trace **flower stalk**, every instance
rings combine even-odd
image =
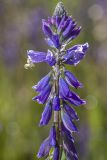
[[[66,69],[66,65],[76,66],[85,56],[87,50],[89,46],[88,43],[75,45],[68,49],[67,46],[70,42],[80,34],[81,27],[77,27],[77,23],[73,19],[72,17],[68,15],[67,11],[66,11],[62,2],[59,2],[56,7],[53,16],[48,18],[48,20],[42,20],[42,28],[44,33],[46,37],[45,39],[51,49],[46,52],[41,52],[30,50],[27,52],[28,58],[28,64],[25,65],[26,68],[34,66],[35,63],[45,62],[52,67],[52,71],[39,81],[33,88],[39,94],[32,99],[40,104],[46,104],[40,120],[40,126],[44,126],[48,124],[52,116],[53,111],[53,121],[48,138],[45,139],[41,145],[39,151],[37,155],[38,158],[46,157],[50,160],[61,160],[63,151],[67,160],[78,160],[78,156],[74,144],[74,139],[72,133],[78,131],[73,121],[78,119],[77,113],[73,107],[77,107],[86,103],[85,101],[78,96],[75,92],[71,91],[70,87],[79,88],[83,87],[82,83],[78,81],[74,74]]]

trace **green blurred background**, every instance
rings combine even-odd
[[[39,147],[43,139],[47,137],[48,135],[50,125],[39,129],[38,125],[43,107],[32,101],[32,98],[35,94],[31,87],[42,77],[51,69],[45,64],[37,64],[35,68],[26,70],[24,69],[24,65],[26,62],[26,52],[28,49],[32,49],[40,51],[46,51],[48,47],[45,42],[41,27],[41,20],[51,15],[58,1],[56,0],[0,0],[0,160],[37,160],[36,155]],[[87,100],[87,105],[76,109],[80,117],[80,121],[76,123],[80,131],[78,135],[76,135],[76,146],[79,153],[80,160],[107,160],[107,0],[63,0],[66,8],[69,12],[83,28],[79,37],[73,41],[71,45],[79,43],[89,42],[90,48],[85,59],[76,67],[68,66],[68,67],[84,85],[83,89],[78,90],[79,95],[83,98]]]

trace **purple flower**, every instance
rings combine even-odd
[[[60,110],[60,100],[58,96],[55,96],[53,99],[53,103],[52,101],[53,106],[53,110],[58,111]]]
[[[70,89],[68,85],[64,79],[65,78],[61,78],[60,76],[59,83],[59,93],[61,98],[68,101],[72,104],[76,106],[79,106],[83,104],[87,104],[86,103],[84,100],[80,99],[80,97],[76,94],[74,92],[70,91]]]
[[[53,30],[52,32],[51,26],[50,28],[48,21],[47,23],[46,20],[42,20],[42,29],[44,33],[46,36],[47,38],[48,36],[51,40],[51,38],[53,34]]]
[[[39,151],[37,155],[38,158],[41,158],[48,155],[51,147],[50,145],[50,141],[49,136],[48,138],[44,140],[40,147]]]
[[[32,63],[36,63],[45,62],[46,57],[47,53],[43,52],[39,52],[31,50],[30,49],[27,53],[29,59]]]
[[[81,87],[79,88],[83,87],[82,83],[79,82],[73,74],[69,71],[65,70],[64,72],[66,80],[68,83],[70,85],[76,88]]]
[[[59,94],[61,98],[66,97],[69,95],[70,90],[68,85],[64,79],[65,78],[60,77],[59,80]]]
[[[32,88],[39,92],[45,89],[45,87],[49,84],[51,77],[51,73],[48,73],[47,75],[40,80],[37,84],[38,85],[33,86]]]
[[[78,131],[75,125],[72,121],[70,117],[66,112],[62,111],[61,112],[62,121],[66,129],[67,129],[71,132],[77,132]]]
[[[86,52],[89,47],[88,43],[86,43],[82,45],[77,45],[67,50],[66,54],[63,58],[65,63],[68,64],[73,65],[77,65],[84,57]]]
[[[73,120],[79,120],[79,119],[75,110],[65,102],[63,102],[63,110],[68,114],[72,121]]]
[[[46,57],[46,60],[45,61],[51,66],[55,65],[56,61],[55,57],[51,51],[49,49]]]
[[[71,160],[71,156],[72,158],[72,159],[76,160],[77,157],[77,160],[78,160],[77,151],[76,150],[73,142],[68,133],[67,135],[67,132],[63,132],[63,144],[66,155],[67,159]]]
[[[49,84],[45,87],[45,89],[41,91],[39,95],[33,98],[33,100],[35,100],[40,104],[44,104],[47,100],[50,94],[52,86],[53,85]]]
[[[53,160],[59,160],[59,148],[57,147],[54,148]]]
[[[43,126],[48,124],[51,118],[52,114],[52,104],[49,102],[48,102],[45,107],[44,112],[43,110],[42,116],[40,122],[40,126]]]
[[[50,137],[49,135],[50,139],[50,143],[51,147],[55,147],[57,142],[56,141],[56,130],[55,126],[52,126],[50,130]]]
[[[86,101],[82,99],[80,99],[80,97],[76,94],[74,92],[70,91],[68,97],[62,98],[68,101],[75,106],[78,106],[86,104]]]
[[[68,136],[69,140],[73,142],[74,144],[74,139],[72,134],[63,124],[62,122],[61,128],[62,130],[61,129],[62,135],[63,136],[65,136],[65,134]]]

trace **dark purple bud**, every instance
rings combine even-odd
[[[64,72],[66,80],[68,83],[70,85],[76,88],[80,87],[81,89],[83,87],[82,83],[80,83],[74,75],[69,71],[65,70]]]
[[[42,29],[45,35],[50,38],[52,37],[53,33],[49,25],[49,23],[44,20],[42,20]]]
[[[56,17],[56,27],[58,28],[59,25],[61,21],[61,17],[57,16]]]
[[[72,157],[73,158],[78,158],[76,149],[75,148],[73,141],[70,139],[67,133],[63,134],[63,145],[66,155],[66,156],[68,159]]]
[[[53,160],[59,160],[59,148],[57,147],[54,148]]]
[[[80,98],[77,94],[72,91],[70,91],[68,96],[65,98],[64,99],[68,101],[72,104],[76,106],[78,106],[86,104],[86,101],[85,101],[81,99]]]
[[[53,34],[55,35],[52,35],[51,41],[52,40],[55,47],[59,49],[61,46],[60,42],[59,37],[57,34]]]
[[[69,95],[70,90],[68,85],[64,79],[65,78],[60,77],[59,80],[59,94],[61,98],[66,97]]]
[[[49,143],[50,142],[49,137],[48,138],[44,140],[40,147],[39,152],[38,151],[37,157],[40,158],[44,157],[48,155],[51,147]]]
[[[64,25],[65,20],[66,22],[67,16],[64,15],[62,18],[57,30],[58,34],[60,34],[60,32],[61,32]]]
[[[50,130],[50,137],[49,135],[50,139],[50,143],[51,147],[55,147],[57,142],[56,141],[56,130],[55,126],[52,126]]]
[[[84,57],[87,50],[89,46],[88,43],[86,43],[82,45],[77,45],[67,50],[67,54],[62,58],[64,58],[64,62],[68,64],[75,65],[77,65]]]
[[[63,110],[68,114],[72,121],[73,120],[79,120],[79,119],[75,110],[65,102],[63,102]]]
[[[58,96],[55,96],[53,99],[53,103],[52,101],[53,106],[53,110],[58,111],[60,110],[60,100]]]
[[[51,73],[48,74],[40,80],[37,84],[38,85],[33,86],[32,88],[39,92],[43,90],[49,83],[51,78]]]
[[[51,66],[55,65],[56,61],[55,57],[51,51],[49,49],[46,57],[46,62]]]
[[[73,132],[77,132],[78,131],[75,125],[72,121],[68,114],[65,112],[61,111],[61,113],[62,121],[65,127],[66,128],[72,133]]]
[[[35,100],[40,104],[44,104],[47,100],[50,94],[52,86],[52,84],[48,84],[46,88],[45,86],[45,89],[41,91],[39,95],[33,98],[33,100]]]
[[[74,139],[71,133],[63,124],[63,122],[61,126],[62,132],[62,136],[63,136],[67,135],[70,141],[72,141],[74,144]]]
[[[44,62],[46,58],[47,53],[43,52],[39,52],[31,50],[29,50],[28,52],[27,50],[28,59],[33,63],[35,63]]]
[[[43,126],[48,124],[51,118],[52,114],[52,107],[50,102],[48,102],[45,107],[44,112],[43,110],[42,116],[40,122],[40,126]]]
[[[76,24],[74,21],[70,21],[69,25],[68,25],[63,33],[63,37],[66,37],[70,35],[71,31],[75,28]]]

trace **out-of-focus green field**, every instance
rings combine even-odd
[[[46,64],[37,64],[34,68],[26,70],[24,69],[24,65],[26,62],[26,52],[28,49],[32,49],[40,51],[47,51],[48,47],[44,39],[41,24],[42,19],[52,15],[55,6],[58,1],[56,0],[0,0],[0,160],[37,160],[36,155],[42,140],[48,136],[50,124],[46,127],[39,128],[38,125],[41,115],[43,109],[43,105],[39,105],[31,100],[36,94],[31,87],[39,81],[50,69]],[[77,91],[81,97],[87,100],[87,105],[76,109],[80,118],[80,121],[76,123],[80,131],[78,135],[76,135],[76,146],[79,153],[80,160],[107,160],[107,9],[106,11],[107,4],[106,0],[99,1],[91,0],[83,0],[79,1],[75,0],[63,0],[65,6],[69,13],[73,15],[74,19],[83,27],[80,36],[73,41],[70,46],[79,43],[89,42],[90,48],[84,60],[76,67],[68,66],[68,67],[84,85],[84,88]]]

